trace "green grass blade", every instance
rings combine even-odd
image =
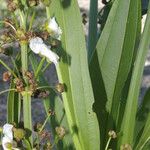
[[[130,89],[129,87],[129,92],[127,100],[126,108],[125,109],[125,113],[123,119],[121,130],[121,132],[124,134],[122,135],[124,136],[120,137],[120,141],[119,146],[126,143],[131,144],[132,144],[133,140],[133,136],[135,124],[135,120],[136,116],[138,99],[140,86],[142,76],[144,65],[144,64],[146,57],[148,49],[149,43],[149,38],[148,38],[150,34],[150,10],[148,12],[148,16],[146,22],[144,31],[142,35],[139,47],[138,52],[135,63],[131,80]],[[149,7],[150,9],[150,4],[149,3]]]
[[[62,47],[59,51],[60,51],[61,60],[57,69],[60,82],[65,83],[67,87],[67,91],[63,95],[64,104],[69,125],[71,131],[73,135],[74,142],[76,147],[76,149],[99,150],[100,141],[99,136],[99,130],[96,116],[92,109],[92,106],[94,102],[93,94],[91,84],[89,78],[88,66],[87,57],[86,47],[83,30],[82,29],[82,23],[80,14],[78,6],[76,0],[66,1],[62,1],[56,0],[51,3],[51,15],[55,15],[63,32]]]

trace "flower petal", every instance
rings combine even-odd
[[[47,58],[47,60],[52,62],[56,65],[58,63],[59,57],[58,55],[50,50],[51,47],[46,45],[41,38],[37,37],[34,38],[33,37],[30,41],[30,44],[29,45],[31,49],[34,53],[39,54]]]
[[[2,139],[2,146],[4,150],[8,150],[12,149],[13,140],[11,140],[7,137],[5,135]],[[12,147],[10,148],[8,148],[8,147],[9,144],[9,147]]]
[[[48,47],[48,46],[43,43],[42,49],[43,48],[40,53],[41,55],[47,58],[47,60],[52,62],[56,65],[58,63],[59,57],[56,53],[52,52]]]
[[[60,27],[58,25],[54,16],[53,18],[51,18],[48,24],[48,29],[50,33],[51,36],[56,39],[60,40],[61,38],[62,31]]]
[[[41,48],[41,44],[43,44],[43,40],[41,38],[37,37],[33,38],[30,40],[30,42],[29,46],[32,51],[37,54],[40,52]]]
[[[13,125],[7,123],[7,125],[6,123],[3,127],[3,131],[4,137],[6,137],[10,139],[11,140],[13,140],[13,132],[12,131]]]

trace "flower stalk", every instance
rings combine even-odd
[[[28,45],[26,41],[22,41],[20,42],[21,50],[21,60],[22,66],[23,78],[25,82],[26,86],[25,89],[26,90],[22,92],[23,102],[23,110],[24,126],[27,130],[28,128],[29,134],[27,135],[29,135],[28,139],[30,144],[31,144],[31,147],[33,147],[32,130],[32,124],[31,103],[31,97],[32,93],[33,92],[29,91],[28,83],[27,79],[25,75],[25,72],[28,71]],[[20,14],[21,22],[20,21],[20,26],[23,28],[24,32],[27,30],[26,18],[24,13],[20,11],[19,10]]]

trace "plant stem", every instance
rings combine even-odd
[[[42,73],[44,73],[51,63],[52,62],[48,62],[44,68],[42,69]]]
[[[50,115],[48,115],[43,124],[42,127],[41,127],[39,132],[41,132],[44,128],[46,124],[49,119]]]
[[[28,92],[28,88],[27,86],[25,90],[22,94],[23,98],[23,112],[24,122],[24,126],[27,130],[28,128],[29,134],[27,135],[29,135],[28,139],[31,145],[31,147],[33,146],[32,131],[32,121],[31,106],[31,96],[32,94],[29,90]]]
[[[0,63],[12,74],[16,79],[17,77],[17,76],[12,69],[8,66],[7,65],[7,64],[0,59]]]
[[[7,92],[12,91],[16,91],[16,89],[6,89],[8,90],[4,90],[0,92],[0,95]]]
[[[105,150],[109,150],[108,149],[111,139],[111,137],[109,137],[109,138],[106,145]]]
[[[43,57],[40,62],[35,73],[35,78],[37,78],[40,73],[42,68],[45,61],[45,57]]]
[[[26,84],[25,90],[26,91],[22,92],[23,102],[23,113],[24,123],[24,127],[29,131],[30,131],[28,138],[29,141],[31,145],[31,147],[33,147],[32,130],[32,122],[31,105],[31,97],[32,93],[30,90],[29,92],[28,81],[25,75],[25,72],[28,71],[28,46],[27,42],[23,41],[20,42],[21,50],[21,60],[22,66],[23,78]],[[27,29],[27,19],[26,14],[25,14],[20,10],[19,9],[20,19],[21,17],[20,23],[20,25],[23,29],[25,33]]]

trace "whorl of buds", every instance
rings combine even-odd
[[[65,135],[66,133],[65,128],[60,126],[61,127],[56,127],[55,130],[57,135],[61,140]]]
[[[125,145],[121,145],[120,150],[132,150],[132,149],[131,145],[127,144],[123,144]]]
[[[5,82],[9,81],[11,77],[11,73],[8,71],[7,71],[3,73],[3,81]]]
[[[39,0],[28,0],[28,4],[30,7],[37,6],[39,4]]]
[[[64,84],[60,83],[58,83],[55,87],[55,90],[56,88],[57,92],[62,93],[65,91],[65,87]]]
[[[115,131],[111,130],[108,132],[109,137],[111,137],[113,139],[117,138],[117,135]]]
[[[45,6],[49,6],[51,4],[51,0],[41,0],[42,2]]]
[[[25,90],[24,85],[22,79],[16,78],[15,77],[14,82],[16,86],[17,91],[19,92],[23,92]]]
[[[27,41],[26,35],[23,29],[18,29],[16,33],[17,37],[20,41]]]
[[[9,11],[14,12],[18,7],[19,9],[19,4],[18,0],[8,0],[7,7]]]
[[[30,89],[33,93],[35,91],[37,87],[37,83],[35,79],[34,80],[34,76],[32,72],[28,71],[27,72],[26,70],[25,75],[28,80],[30,88]]]

